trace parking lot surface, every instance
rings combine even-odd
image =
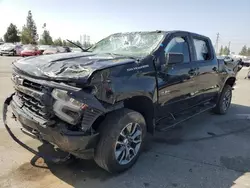
[[[4,127],[2,121],[2,116],[0,118],[0,164],[1,168],[0,175],[0,187],[23,187],[27,188],[32,187],[78,187],[97,188],[101,187],[114,188],[123,188],[127,187],[134,188],[160,188],[173,187],[182,188],[186,187],[195,188],[200,187],[205,188],[250,187],[250,99],[249,95],[250,91],[250,80],[243,79],[247,73],[247,69],[243,68],[238,76],[236,87],[233,91],[233,95],[232,104],[228,114],[223,116],[215,115],[209,112],[202,114],[180,125],[171,131],[164,133],[158,133],[153,137],[149,135],[147,141],[147,146],[137,162],[130,170],[118,175],[112,175],[99,168],[93,161],[77,160],[71,163],[58,165],[46,163],[21,147],[11,139]],[[18,57],[0,57],[0,111],[2,115],[2,103],[5,97],[13,91],[11,80],[11,63]],[[22,140],[28,145],[38,149],[39,151],[43,149],[43,145],[36,141],[21,133],[17,124],[13,120],[8,119],[11,128],[18,138]]]

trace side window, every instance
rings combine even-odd
[[[209,50],[207,42],[205,40],[197,39],[193,39],[196,53],[197,59],[199,61],[203,61],[212,59],[211,58],[211,54]]]
[[[184,62],[190,62],[190,57],[188,44],[186,40],[185,39],[185,38],[180,37],[176,37],[174,38],[169,42],[164,51],[166,52],[164,53],[168,53],[172,52],[177,53],[182,53],[184,56]]]

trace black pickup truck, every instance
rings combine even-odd
[[[140,153],[145,142],[146,132],[153,133],[157,131],[166,131],[180,123],[194,116],[210,109],[219,114],[225,114],[230,106],[232,94],[232,87],[236,81],[234,71],[227,67],[224,62],[217,59],[210,39],[204,36],[184,31],[154,31],[152,32],[141,32],[117,33],[103,39],[91,48],[80,53],[70,53],[24,58],[13,63],[13,74],[12,78],[16,92],[6,99],[3,112],[5,125],[9,130],[6,119],[6,109],[9,104],[13,112],[13,116],[21,123],[23,132],[46,143],[50,143],[73,156],[84,159],[93,158],[99,166],[110,172],[120,172],[126,170],[134,164]]]

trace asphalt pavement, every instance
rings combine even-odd
[[[250,91],[250,80],[244,79],[248,70],[244,68],[238,75],[236,87],[233,91],[232,105],[227,115],[215,115],[210,112],[204,113],[180,125],[171,131],[164,133],[158,133],[153,137],[149,135],[147,139],[147,146],[135,165],[129,170],[121,174],[115,175],[110,174],[101,169],[91,160],[76,160],[68,164],[57,165],[49,163],[45,163],[42,159],[35,156],[15,143],[7,133],[0,118],[0,164],[1,168],[0,175],[0,187],[19,187],[32,188],[36,187],[43,188],[61,187],[112,188],[179,188],[205,188],[250,187],[250,99],[249,95]],[[10,79],[11,75],[11,63],[18,57],[0,57],[0,112],[2,113],[2,104],[5,97],[13,91],[13,87]],[[21,133],[18,124],[9,118],[8,120],[14,133],[28,145],[40,151],[44,149],[42,145],[38,142]]]

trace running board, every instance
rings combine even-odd
[[[207,104],[202,107],[201,106],[195,107],[191,109],[187,110],[190,112],[185,112],[185,111],[179,114],[173,114],[174,118],[171,120],[170,118],[170,121],[166,120],[167,122],[163,124],[156,124],[156,131],[163,132],[167,131],[171,128],[175,127],[176,125],[181,123],[195,116],[212,109],[217,105],[215,104]]]

